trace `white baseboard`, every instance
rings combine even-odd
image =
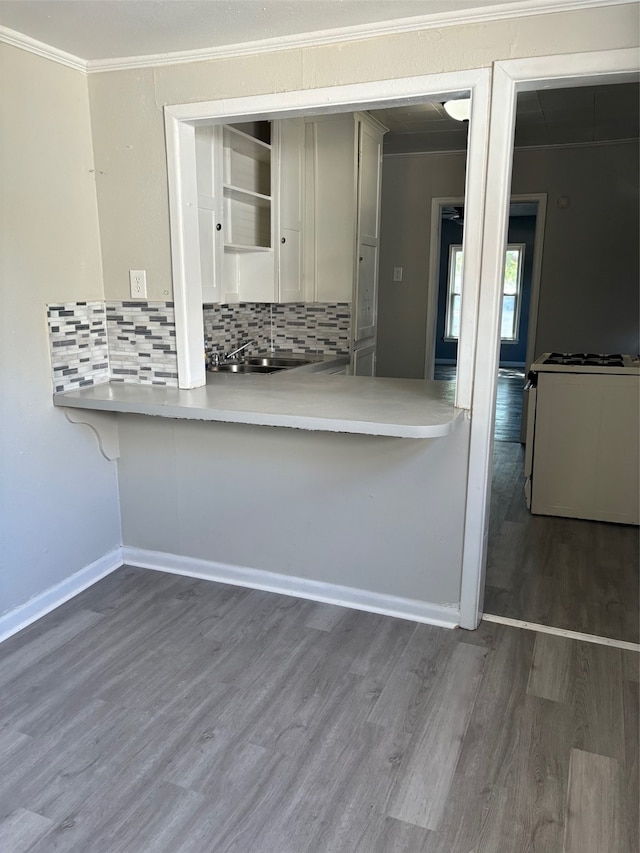
[[[90,564],[59,583],[38,594],[23,604],[5,613],[0,616],[0,642],[6,639],[29,625],[95,583],[121,566],[123,562],[122,555],[122,548],[119,547]]]
[[[459,626],[459,607],[441,605],[317,581],[303,578],[194,558],[124,546],[123,551],[123,562],[128,565],[196,578],[263,590],[365,611],[373,612],[442,627],[453,628]]]

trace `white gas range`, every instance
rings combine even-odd
[[[640,524],[640,362],[637,357],[619,354],[567,353],[545,353],[531,365],[527,387],[529,394],[525,464],[525,494],[531,513],[632,524]]]
[[[623,374],[627,373],[640,375],[640,362],[637,356],[618,354],[570,353],[561,353],[553,352],[543,354],[538,360],[531,365],[531,371],[536,373],[543,372],[561,372]]]

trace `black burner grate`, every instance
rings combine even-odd
[[[564,353],[552,352],[542,363],[549,364],[573,366],[623,367],[624,365],[622,354],[571,353]]]

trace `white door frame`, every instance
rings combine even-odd
[[[457,380],[456,405],[469,410],[471,401],[474,356],[476,349],[476,317],[480,277],[482,218],[486,182],[489,106],[491,72],[489,68],[477,69],[330,87],[168,106],[164,107],[167,157],[171,242],[179,384],[180,388],[195,388],[205,385],[205,373],[202,355],[203,325],[197,218],[197,197],[195,159],[195,125],[354,111],[365,109],[401,106],[469,94],[472,100],[467,154],[465,194],[468,220],[477,223],[477,228],[468,229],[464,239],[465,260],[459,350],[464,363]]]
[[[635,48],[503,61],[494,63],[487,172],[487,193],[484,214],[481,275],[478,309],[477,345],[474,369],[472,409],[460,608],[461,627],[475,629],[482,615],[486,560],[498,360],[502,285],[506,244],[512,168],[516,101],[517,93],[543,88],[567,88],[638,80],[638,53]]]

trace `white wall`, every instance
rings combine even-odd
[[[0,265],[1,311],[0,358],[1,394],[0,423],[0,613],[14,608],[121,545],[116,468],[99,454],[94,437],[86,427],[72,426],[53,405],[45,304],[50,302],[103,299],[100,250],[86,79],[83,74],[0,43],[0,79],[3,83],[0,104]]]
[[[522,149],[515,152],[512,185],[513,194],[548,193],[538,324],[535,352],[555,351],[638,352],[639,296],[638,240],[640,200],[638,196],[638,141],[613,144],[541,149]],[[383,176],[378,342],[378,376],[423,377],[428,266],[432,197],[464,197],[464,154],[416,154],[384,158]],[[395,265],[404,267],[403,284],[392,283],[392,272]],[[557,207],[561,196],[570,200],[567,208]]]

